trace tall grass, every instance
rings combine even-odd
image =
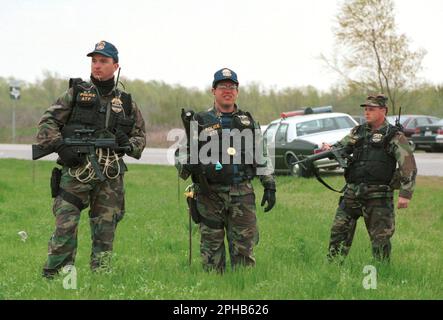
[[[359,222],[351,252],[343,265],[329,264],[325,259],[330,229],[339,196],[326,189],[313,179],[301,179],[285,176],[278,177],[277,206],[270,212],[265,214],[260,207],[257,211],[261,239],[255,250],[257,264],[255,268],[238,269],[235,273],[228,269],[223,276],[202,271],[199,255],[199,237],[197,226],[193,226],[193,252],[192,265],[188,266],[188,217],[182,192],[187,184],[181,180],[178,192],[176,171],[173,167],[159,166],[132,165],[126,175],[126,215],[118,226],[114,247],[111,273],[94,274],[89,271],[89,259],[91,244],[87,209],[82,214],[79,229],[79,245],[76,263],[77,277],[77,290],[67,290],[63,288],[64,275],[52,281],[44,280],[40,274],[47,255],[47,242],[54,228],[49,187],[49,177],[52,163],[43,161],[35,162],[5,159],[0,161],[0,299],[443,299],[443,196],[443,178],[419,177],[417,189],[408,209],[397,212],[392,259],[390,265],[378,265],[372,259],[369,239],[363,221]],[[365,290],[362,284],[365,275],[363,269],[367,264],[377,267],[377,290]],[[344,183],[340,176],[327,176],[328,181],[338,187]],[[255,180],[258,206],[262,195],[262,187]],[[23,242],[17,233],[23,230],[30,236]]]

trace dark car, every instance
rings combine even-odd
[[[268,146],[269,154],[276,173],[288,173],[299,176],[308,177],[314,174],[302,166],[291,164],[297,159],[303,158],[304,156],[313,155],[323,142],[330,144],[334,144],[348,134],[357,123],[350,115],[342,113],[296,114],[293,116],[291,112],[287,114],[283,113],[282,118],[273,121],[268,125],[264,134],[264,138]],[[336,160],[328,158],[314,161],[314,166],[319,169],[330,170],[337,169],[339,166]]]
[[[420,126],[424,126],[435,123],[436,122],[440,120],[440,119],[435,117],[424,115],[401,115],[400,120],[404,130],[402,131],[405,133],[406,137],[410,138],[415,132],[415,129]],[[387,119],[392,125],[394,125],[397,118],[397,116],[388,116]]]
[[[416,150],[424,150],[427,152],[439,151],[443,151],[443,119],[438,122],[433,124],[422,126],[417,127],[415,133],[411,136],[411,140],[414,142]]]

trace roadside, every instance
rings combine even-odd
[[[418,175],[427,176],[443,176],[443,153],[427,153],[417,152],[415,154],[418,170]],[[160,148],[146,148],[144,151],[140,160],[138,160],[125,156],[126,163],[143,164],[174,165],[173,155],[174,157],[174,149]],[[31,145],[23,144],[0,144],[0,158],[10,158],[31,160]],[[52,154],[43,158],[42,160],[46,160],[55,161],[57,157],[56,154]]]

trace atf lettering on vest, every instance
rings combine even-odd
[[[89,91],[85,91],[87,92],[80,92],[77,98],[81,104],[82,103],[89,102],[97,100],[96,99],[96,94]]]
[[[77,78],[78,79],[71,79],[69,83],[73,90],[72,114],[66,124],[62,129],[62,136],[65,138],[73,136],[76,129],[93,129],[100,131],[106,129],[113,133],[120,129],[128,135],[131,131],[135,121],[130,118],[132,107],[132,100],[131,95],[124,92],[116,91],[112,92],[114,96],[109,106],[100,102],[99,93],[93,84]],[[107,112],[109,112],[108,120],[108,124],[106,127]]]

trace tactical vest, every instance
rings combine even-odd
[[[98,132],[106,129],[113,133],[120,129],[128,135],[129,135],[135,121],[131,119],[132,105],[132,99],[130,94],[118,91],[113,93],[113,98],[109,108],[107,104],[101,104],[98,90],[94,85],[79,78],[69,80],[69,88],[73,88],[72,112],[66,124],[62,129],[62,134],[63,138],[72,137],[75,129],[94,129]],[[109,124],[106,126],[107,118]],[[120,95],[119,99],[116,95]]]
[[[201,157],[199,160],[201,171],[206,177],[209,183],[229,185],[237,181],[242,181],[252,179],[256,174],[257,159],[255,159],[255,145],[256,139],[254,129],[259,129],[249,112],[245,112],[238,110],[232,117],[230,132],[234,134],[229,139],[229,145],[227,142],[223,143],[222,138],[223,130],[220,118],[212,111],[198,113],[193,117],[198,123],[198,133],[200,138],[203,131],[207,140],[198,142],[199,157],[201,154],[211,160],[210,164],[201,164]],[[236,165],[237,171],[233,172]],[[234,167],[234,159],[236,164]],[[200,151],[204,148],[203,152]],[[232,131],[234,129],[238,130]]]
[[[368,133],[364,125],[358,126],[356,133],[361,138],[357,140],[354,146],[353,154],[347,169],[345,171],[346,182],[357,184],[364,183],[370,185],[389,185],[393,177],[396,167],[396,160],[395,156],[390,150],[389,143],[398,131],[398,128],[390,124],[381,130],[374,133]]]

